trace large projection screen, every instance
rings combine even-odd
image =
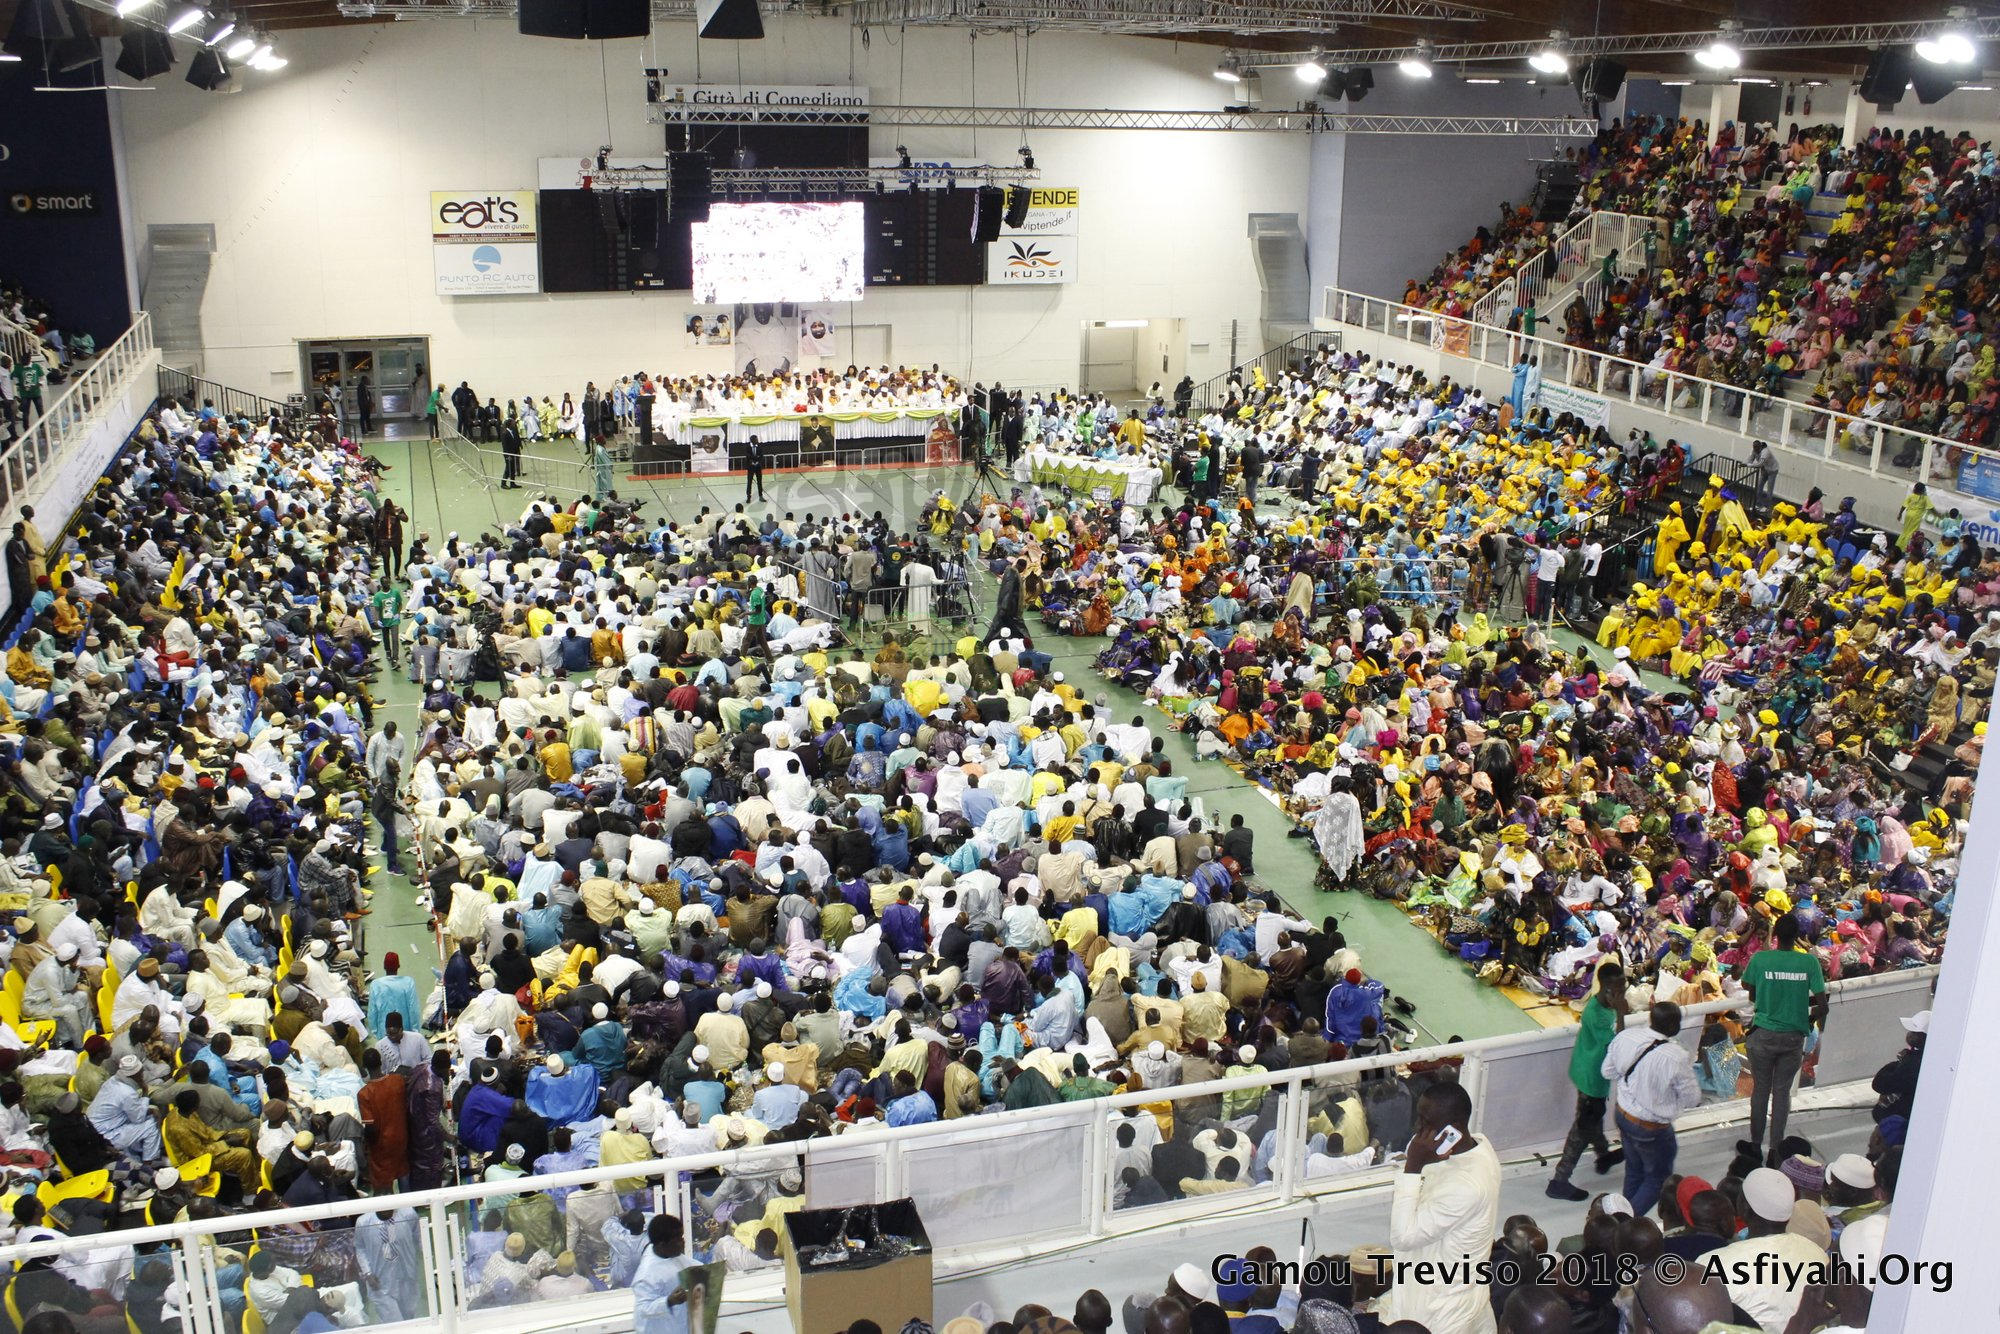
[[[863,204],[856,202],[822,203],[784,203],[712,204],[708,220],[691,224],[692,298],[699,304],[855,302],[863,296],[865,227]]]

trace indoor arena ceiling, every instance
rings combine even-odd
[[[1392,60],[1422,42],[1434,50],[1440,68],[1475,62],[1488,74],[1525,66],[1526,55],[1560,29],[1578,55],[1614,55],[1638,73],[1687,74],[1694,51],[1727,23],[1741,32],[1744,70],[1836,75],[1858,70],[1876,44],[1910,40],[1955,18],[1974,35],[2000,36],[2000,6],[1892,8],[1864,0],[1800,0],[1742,6],[1703,0],[1534,0],[764,0],[767,13],[819,15],[863,26],[957,26],[992,31],[1111,31],[1210,44],[1239,51],[1247,64],[1321,47],[1342,63]],[[404,21],[507,20],[514,14],[514,0],[228,0],[240,17],[270,31]],[[693,23],[694,0],[653,0],[660,25]],[[0,20],[13,9],[17,0],[0,0]],[[85,0],[94,8],[110,9],[113,0]],[[118,20],[105,13],[106,31],[115,31]]]

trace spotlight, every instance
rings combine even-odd
[[[1399,62],[1398,67],[1406,77],[1421,79],[1429,79],[1433,77],[1431,58],[1432,46],[1428,40],[1420,40],[1413,55]]]
[[[1032,171],[1036,169],[1035,159],[1031,150],[1028,146],[1024,145],[1017,151],[1022,159],[1024,169]]]
[[[166,30],[170,35],[178,35],[193,27],[205,17],[203,10],[197,6],[188,6],[169,24]]]
[[[222,42],[234,32],[237,26],[233,15],[225,14],[210,16],[201,40],[204,47],[213,48]]]
[[[1232,52],[1226,54],[1219,66],[1212,73],[1217,80],[1233,85],[1243,83],[1243,76],[1238,57]]]
[[[254,68],[263,68],[265,63],[273,57],[272,42],[267,38],[263,38],[259,43],[248,58],[248,63]]]
[[[253,31],[245,29],[238,32],[228,44],[224,53],[227,59],[240,62],[257,49],[258,39]]]
[[[1318,84],[1326,78],[1327,71],[1320,58],[1320,53],[1315,52],[1294,68],[1294,72],[1300,82],[1308,84]]]
[[[1717,70],[1727,70],[1739,68],[1742,62],[1741,54],[1733,45],[1719,38],[1695,53],[1696,62],[1707,68]]]
[[[913,166],[911,155],[905,146],[897,145],[896,150],[898,157],[898,167],[903,170],[908,170]]]
[[[1970,64],[1976,59],[1977,51],[1971,40],[1961,31],[1949,30],[1915,44],[1916,54],[1925,61],[1935,64]]]
[[[1532,68],[1541,73],[1558,75],[1567,73],[1569,66],[1567,51],[1567,34],[1558,28],[1550,33],[1550,44],[1530,57],[1529,62]]]
[[[121,17],[126,17],[154,2],[154,0],[118,0],[116,7],[116,14]]]

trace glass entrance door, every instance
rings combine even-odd
[[[372,403],[365,435],[395,439],[422,433],[424,409],[430,389],[428,377],[428,339],[418,337],[384,339],[313,340],[301,344],[302,365],[308,395],[316,403],[324,397],[333,400],[343,431],[362,435],[361,398],[364,385]]]

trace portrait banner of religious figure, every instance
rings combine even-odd
[[[728,307],[690,309],[683,321],[684,346],[689,348],[704,347],[727,347],[732,345],[735,322],[733,313]]]
[[[729,453],[723,432],[719,429],[707,429],[694,438],[690,447],[690,471],[699,474],[716,474],[729,472]]]
[[[802,307],[799,311],[799,352],[801,356],[833,357],[838,355],[836,340],[838,326],[833,309],[821,307]]]
[[[762,378],[789,373],[798,359],[800,346],[798,308],[790,303],[735,304],[732,311],[735,327],[736,368],[740,374]]]
[[[802,417],[799,423],[799,453],[801,466],[813,466],[835,462],[835,427],[832,418],[822,415]]]

